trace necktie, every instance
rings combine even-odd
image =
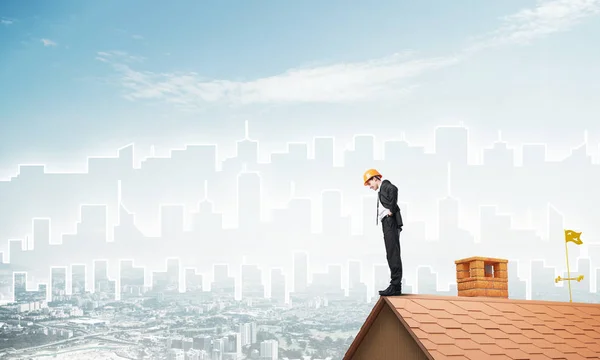
[[[376,221],[376,225],[378,225],[379,211],[379,205],[380,203],[379,196],[377,196],[377,208]]]

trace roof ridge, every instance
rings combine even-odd
[[[559,301],[537,300],[515,299],[494,297],[472,296],[473,297],[461,296],[435,295],[421,294],[404,294],[399,296],[390,296],[385,298],[400,299],[407,298],[407,300],[422,299],[431,299],[451,301],[465,301],[488,302],[499,302],[519,304],[555,305],[562,306],[573,306],[596,307],[600,307],[600,303],[574,302]]]

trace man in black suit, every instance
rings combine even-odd
[[[380,296],[392,296],[401,294],[402,277],[403,273],[399,240],[403,225],[399,207],[397,203],[398,193],[398,188],[388,180],[383,178],[381,174],[375,169],[369,169],[363,174],[364,185],[373,190],[378,192],[377,214],[376,223],[381,222],[388,263],[390,269],[391,279],[390,285],[387,289],[379,291]]]

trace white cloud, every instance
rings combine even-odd
[[[526,44],[550,34],[569,30],[584,19],[591,16],[597,15],[600,11],[600,0],[539,0],[536,7],[529,9],[523,9],[514,14],[501,18],[503,26],[492,32],[479,37],[475,43],[467,49],[471,51],[480,50],[490,47],[513,44]]]
[[[132,34],[132,39],[137,40],[143,40],[144,38],[144,37],[140,35],[134,34],[133,36]]]
[[[157,73],[136,71],[121,63],[112,63],[122,75],[121,83],[128,91],[127,98],[132,100],[141,99],[158,99],[186,107],[193,107],[204,103],[225,102],[234,105],[257,103],[286,102],[343,102],[364,99],[397,85],[404,79],[417,76],[425,72],[451,65],[457,62],[458,58],[411,59],[407,54],[399,54],[382,59],[358,63],[340,64],[310,68],[301,68],[289,70],[282,74],[250,81],[204,80],[196,73]],[[407,91],[414,86],[407,83],[402,91]],[[111,62],[105,56],[102,61]]]
[[[127,91],[125,97],[130,100],[147,99],[161,100],[187,108],[199,107],[207,103],[222,102],[235,105],[259,103],[348,102],[411,91],[416,85],[412,80],[422,74],[454,65],[475,51],[506,44],[526,43],[549,34],[567,30],[586,17],[597,14],[600,10],[600,0],[548,0],[538,2],[534,8],[521,10],[502,19],[502,24],[497,30],[478,38],[472,45],[460,50],[460,55],[419,59],[409,52],[375,60],[291,69],[276,75],[249,81],[207,80],[194,73],[157,73],[135,70],[125,63],[134,61],[130,55],[121,52],[99,53],[98,59],[112,64],[121,76],[120,83]]]
[[[103,62],[112,63],[117,63],[126,62],[130,63],[135,62],[141,62],[145,60],[145,57],[131,55],[124,51],[112,50],[113,51],[99,52],[98,51],[96,59]]]
[[[51,40],[47,39],[41,39],[40,41],[42,42],[45,47],[52,46],[57,46],[57,43]]]
[[[7,26],[12,25],[14,22],[14,20],[2,17],[1,19],[0,17],[0,24]]]

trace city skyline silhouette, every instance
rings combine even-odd
[[[72,294],[72,265],[85,266],[87,292],[103,286],[118,296],[123,289],[121,267],[123,260],[133,261],[132,269],[143,269],[143,286],[186,289],[188,268],[203,279],[200,288],[207,290],[219,284],[215,263],[229,264],[222,278],[225,290],[234,285],[237,298],[271,293],[270,275],[274,268],[282,270],[276,288],[277,294],[294,292],[297,268],[288,261],[296,251],[307,251],[312,259],[301,287],[326,288],[331,285],[344,292],[357,294],[348,284],[362,285],[356,296],[370,298],[388,275],[378,269],[385,261],[379,229],[374,223],[374,198],[359,183],[360,172],[369,167],[377,167],[400,188],[399,202],[406,225],[401,237],[406,284],[418,292],[454,291],[453,260],[470,256],[495,256],[509,259],[511,285],[516,285],[515,296],[531,298],[542,296],[565,298],[566,288],[554,285],[552,274],[565,274],[562,228],[576,228],[583,232],[584,244],[569,251],[574,272],[585,274],[584,282],[574,284],[576,298],[590,299],[599,282],[600,243],[590,240],[598,230],[589,217],[565,222],[565,214],[578,214],[595,197],[580,190],[561,197],[550,191],[556,183],[568,188],[581,179],[559,174],[577,172],[585,177],[582,187],[598,178],[598,162],[588,155],[588,142],[575,147],[571,155],[559,162],[547,162],[544,144],[524,144],[522,166],[515,165],[515,153],[501,140],[482,150],[482,164],[469,163],[469,129],[463,126],[439,126],[434,129],[435,152],[429,152],[404,140],[383,142],[384,159],[375,160],[375,137],[367,135],[355,135],[353,149],[345,151],[344,166],[334,165],[333,137],[315,137],[311,154],[307,143],[290,143],[287,153],[273,153],[270,162],[258,161],[259,142],[250,138],[247,121],[244,139],[236,141],[238,156],[217,162],[217,145],[190,145],[172,151],[170,157],[147,157],[135,168],[133,144],[120,148],[116,157],[89,157],[87,173],[46,173],[44,165],[20,165],[18,175],[0,183],[0,192],[18,205],[20,192],[30,194],[28,202],[37,204],[35,212],[25,206],[15,216],[14,207],[3,204],[3,232],[3,261],[27,269],[27,289],[34,292],[40,284],[48,284],[48,296]],[[178,258],[176,281],[160,280],[169,258]],[[48,270],[64,268],[62,288],[56,293]],[[62,192],[66,204],[60,212],[49,201]],[[261,264],[247,282],[242,267]],[[535,176],[548,180],[546,186],[524,181]],[[95,265],[102,263],[103,273],[96,279]],[[360,270],[349,271],[351,261],[358,261]],[[53,185],[52,194],[44,193],[43,186]],[[470,191],[475,185],[481,194]],[[2,296],[9,297],[5,285]]]

